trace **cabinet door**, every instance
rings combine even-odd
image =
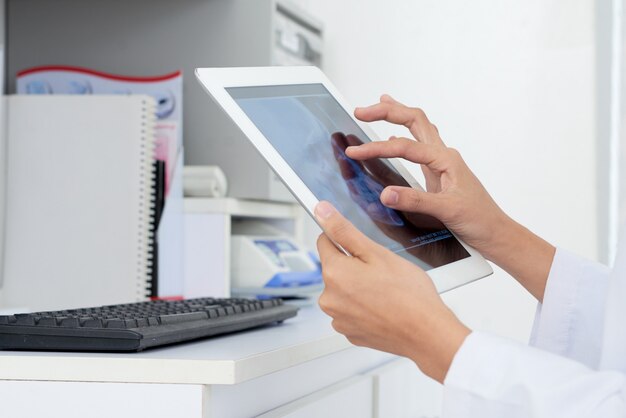
[[[0,381],[0,413],[1,417],[22,418],[44,417],[83,418],[132,418],[139,417],[162,418],[182,417],[189,418],[203,418],[203,388],[199,385],[106,383],[60,382],[29,381]]]
[[[364,418],[373,417],[373,395],[372,378],[367,375],[341,382],[285,405],[259,416],[258,418],[317,418],[321,417],[330,418]]]
[[[414,363],[406,359],[399,359],[374,370],[369,374],[373,377],[374,389],[374,418],[437,418],[442,416],[442,402],[443,390],[440,384],[421,373]]]

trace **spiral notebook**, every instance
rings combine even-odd
[[[149,292],[152,251],[151,244],[154,199],[153,174],[155,103],[149,96],[119,96],[12,96],[8,98],[6,213],[4,282],[1,294],[3,306],[18,306],[36,310],[64,309],[145,300]]]

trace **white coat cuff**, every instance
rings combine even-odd
[[[614,371],[596,372],[577,362],[503,338],[480,332],[473,332],[468,336],[455,355],[444,382],[443,416],[447,418],[502,417],[512,418],[531,417],[566,417],[575,416],[612,418],[624,416],[625,375]]]
[[[591,367],[596,367],[599,360],[602,337],[602,321],[609,273],[609,269],[601,264],[584,259],[562,249],[557,249],[546,285],[543,302],[538,307],[530,343],[535,347],[582,362]]]

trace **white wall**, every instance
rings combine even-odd
[[[458,149],[500,205],[514,218],[553,243],[591,258],[597,258],[595,129],[594,4],[593,0],[514,0],[461,2],[452,0],[341,0],[295,0],[298,4],[326,23],[324,70],[353,105],[363,105],[375,102],[381,93],[389,93],[406,103],[422,107],[438,127],[447,144]],[[536,304],[512,279],[499,270],[494,276],[450,293],[444,297],[469,325],[526,341]],[[375,127],[381,135],[405,134],[403,129],[380,124]]]

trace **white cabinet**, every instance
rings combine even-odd
[[[368,374],[373,378],[374,390],[374,418],[437,418],[441,416],[441,410],[443,390],[441,385],[423,374],[411,360],[400,358],[376,369]]]
[[[315,418],[319,417],[332,418],[370,417],[375,418],[440,418],[442,413],[442,400],[443,390],[441,385],[423,374],[412,361],[402,358],[393,360],[362,375],[345,380],[284,405],[259,416],[259,418]]]
[[[361,376],[334,385],[297,400],[274,410],[259,416],[259,418],[312,418],[316,417],[335,418],[366,418],[373,417],[373,379],[368,376]]]
[[[88,383],[74,382],[17,381],[0,381],[0,403],[2,411],[0,415],[4,417],[19,418],[45,417],[52,418],[111,418],[134,418],[139,417],[162,418],[182,417],[189,418],[203,418],[202,397],[204,388],[200,385]]]

